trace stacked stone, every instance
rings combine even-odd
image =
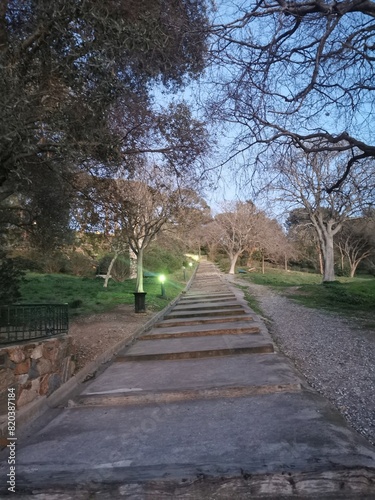
[[[5,347],[0,349],[0,415],[5,415],[7,406],[7,390],[11,387],[16,389],[17,401],[17,410],[41,396],[48,396],[73,375],[75,369],[74,354],[74,345],[72,337],[66,336],[57,338]]]

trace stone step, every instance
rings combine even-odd
[[[214,309],[204,310],[204,316],[208,317],[211,316],[215,317],[218,316],[225,316],[246,314],[245,310],[241,306],[231,309],[220,309],[216,310]],[[165,319],[188,318],[199,316],[202,316],[202,311],[176,311],[172,310],[169,314],[165,316]]]
[[[203,315],[205,310],[228,309],[235,309],[239,307],[239,302],[233,300],[228,302],[214,302],[208,301],[205,303],[183,304],[179,303],[172,310],[176,312],[179,311],[197,311],[202,310]]]
[[[301,384],[281,384],[261,386],[248,386],[218,387],[199,389],[190,389],[178,391],[169,391],[161,392],[153,391],[136,394],[121,393],[108,395],[90,395],[78,397],[70,408],[79,407],[118,406],[171,403],[184,401],[205,400],[223,398],[233,398],[266,395],[278,393],[294,393],[301,390]]]
[[[212,335],[226,335],[255,334],[260,333],[260,328],[253,322],[231,322],[227,323],[221,322],[222,323],[210,324],[205,324],[178,326],[173,327],[155,328],[138,338],[140,341],[149,340],[174,338],[207,336]]]
[[[198,290],[206,288],[209,286],[213,288],[217,287],[218,288],[217,292],[222,290],[218,289],[222,289],[226,291],[228,290],[228,285],[219,279],[210,279],[204,278],[202,279],[196,279],[191,286],[190,290]]]
[[[190,337],[155,340],[146,340],[135,344],[125,351],[119,354],[114,360],[123,362],[135,360],[156,360],[201,358],[205,357],[252,353],[269,353],[273,352],[273,346],[272,342],[265,340],[262,336],[250,334],[232,335],[211,336],[188,338]]]
[[[253,317],[240,314],[242,315],[234,316],[206,317],[207,316],[197,317],[191,319],[187,318],[175,319],[166,319],[159,322],[153,328],[164,328],[181,326],[188,326],[210,324],[225,323],[234,322],[232,323],[238,322],[253,321]]]
[[[212,297],[216,297],[218,298],[226,296],[231,296],[235,295],[228,287],[224,290],[219,292],[214,292],[208,293],[204,291],[192,291],[192,289],[190,289],[186,292],[183,295],[183,297],[195,298],[206,297],[208,298]]]
[[[209,302],[229,302],[235,300],[236,298],[234,294],[227,294],[229,295],[225,295],[217,297],[213,296],[193,297],[188,297],[182,298],[178,301],[177,305],[184,304],[204,303]]]
[[[191,286],[190,290],[194,291],[195,290],[200,290],[209,287],[215,288],[216,287],[218,288],[217,292],[221,291],[221,289],[225,290],[226,292],[228,289],[228,285],[220,280],[218,279],[211,280],[209,279],[204,279],[200,280],[195,280]]]
[[[189,303],[197,302],[214,301],[222,301],[233,300],[236,298],[234,294],[221,294],[217,295],[213,294],[208,294],[204,294],[196,295],[196,294],[189,296],[191,295],[183,295],[181,299],[180,299],[178,303],[184,302]]]
[[[272,353],[259,356],[248,354],[238,356],[228,356],[199,359],[175,360],[156,360],[147,362],[147,370],[143,361],[130,361],[126,363],[112,363],[101,376],[93,380],[83,391],[82,396],[134,395],[147,394],[153,391],[161,393],[184,391],[238,387],[266,387],[287,386],[300,387],[301,380],[291,363],[278,353]]]
[[[69,408],[48,424],[22,441],[17,450],[17,492],[42,490],[41,498],[76,498],[84,485],[98,485],[102,491],[106,484],[121,485],[121,492],[127,487],[124,497],[117,488],[115,498],[188,498],[200,500],[204,498],[250,499],[261,475],[276,476],[272,492],[266,488],[266,477],[261,484],[265,498],[277,500],[282,498],[339,499],[344,491],[351,500],[363,498],[362,492],[374,493],[374,449],[358,434],[349,430],[345,422],[322,397],[310,391],[303,390],[293,393],[277,393],[236,398],[219,398],[163,404],[103,407]],[[240,492],[234,493],[227,482],[229,477],[247,479]],[[50,495],[51,486],[66,491],[68,484],[77,496]],[[295,495],[295,475],[302,471],[307,474]],[[211,478],[217,478],[218,487],[213,495],[206,495]],[[355,474],[351,489],[344,475],[351,471]],[[171,482],[167,482],[163,491],[158,488],[158,479]],[[143,483],[146,487],[139,496],[135,487]],[[186,487],[192,484],[196,487],[186,494]],[[102,498],[112,498],[109,493]]]

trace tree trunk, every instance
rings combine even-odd
[[[323,282],[330,282],[335,281],[334,260],[334,236],[341,228],[341,224],[337,224],[336,228],[333,228],[335,221],[331,219],[330,221],[325,222],[321,213],[317,217],[311,218],[311,223],[313,223],[318,235],[323,261]]]
[[[108,283],[111,276],[112,269],[115,262],[116,261],[119,254],[117,253],[115,253],[109,265],[104,281],[103,287],[106,288],[108,287]]]
[[[358,262],[351,264],[350,267],[350,277],[353,278],[354,278],[358,264],[360,263]]]
[[[252,268],[253,266],[253,256],[254,250],[252,249],[250,250],[248,250],[248,257],[247,262],[246,264],[248,268]]]
[[[287,271],[288,271],[288,259],[286,254],[284,254],[284,270]]]
[[[342,249],[340,245],[339,248],[341,259],[341,270],[343,273],[344,269],[344,251],[343,253]]]
[[[323,276],[324,272],[323,260],[321,247],[318,244],[317,249],[317,251],[319,267],[319,271],[322,276]]]
[[[350,266],[350,276],[352,279],[355,275],[357,268],[361,261],[367,257],[372,253],[370,252],[365,252],[360,258],[354,259],[355,258],[352,259],[348,258]]]
[[[352,255],[348,249],[347,256],[347,258],[349,263],[350,269],[350,276],[352,279],[355,275],[358,265],[367,257],[371,255],[371,251],[369,251],[363,252],[358,258],[358,252],[353,252]]]
[[[213,262],[215,261],[217,253],[217,245],[215,244],[209,244],[207,245],[208,249],[208,259]]]
[[[328,229],[323,232],[324,241],[322,246],[323,256],[323,282],[330,282],[335,281],[334,262],[334,251],[333,234]]]
[[[143,249],[139,249],[137,256],[137,275],[136,288],[136,292],[144,292],[143,285]]]
[[[129,274],[130,279],[133,279],[137,277],[137,256],[131,247],[129,245],[129,270],[130,276]]]
[[[239,254],[237,253],[233,255],[229,255],[230,259],[230,267],[229,274],[235,274],[235,268],[237,260],[239,256]]]
[[[262,252],[262,273],[264,276],[265,272],[265,262],[264,255]]]

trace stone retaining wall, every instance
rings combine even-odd
[[[0,418],[7,413],[7,402],[8,388],[12,387],[16,389],[16,403],[18,409],[42,396],[49,396],[73,375],[75,367],[74,357],[75,351],[73,338],[68,335],[54,338],[9,346],[0,348]]]

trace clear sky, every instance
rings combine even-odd
[[[277,209],[272,213],[272,204],[263,196],[255,198],[251,187],[247,185],[245,179],[239,177],[238,171],[246,172],[246,157],[240,155],[230,160],[230,148],[236,135],[236,126],[232,124],[226,126],[223,122],[222,127],[217,123],[210,129],[217,145],[206,160],[206,167],[210,170],[213,181],[213,185],[205,191],[205,199],[215,213],[220,211],[220,206],[224,201],[243,200],[252,199],[259,208],[267,211],[270,216],[276,216],[280,213]],[[215,88],[208,82],[212,76],[210,68],[200,81],[191,83],[183,90],[175,94],[161,87],[155,88],[155,106],[166,106],[171,102],[186,101],[192,110],[195,117],[205,119],[204,101],[215,92]],[[238,15],[238,7],[234,1],[226,0],[215,1],[216,11],[210,13],[215,24],[225,23],[234,18]],[[252,173],[247,172],[249,177]]]

